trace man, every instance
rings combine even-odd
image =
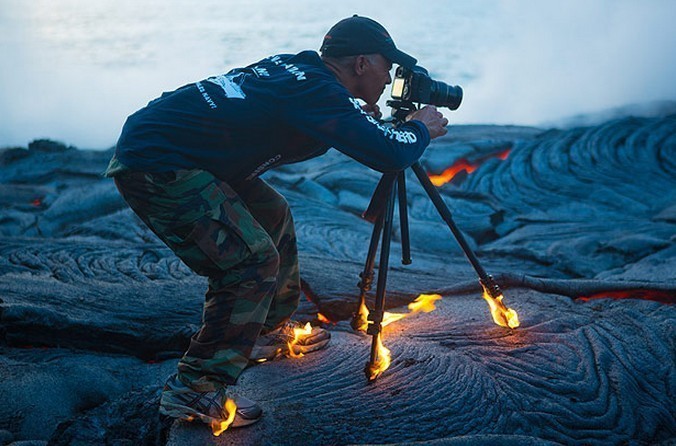
[[[160,413],[171,417],[212,423],[228,417],[224,407],[226,389],[252,361],[275,358],[288,352],[287,343],[298,325],[290,319],[299,302],[300,290],[295,231],[286,200],[258,177],[270,168],[319,156],[332,147],[378,171],[397,171],[408,167],[419,158],[431,139],[445,134],[448,121],[433,107],[426,107],[409,115],[406,123],[395,129],[382,126],[375,118],[380,116],[376,103],[391,79],[392,62],[411,68],[417,60],[397,49],[385,28],[369,18],[355,16],[340,21],[325,35],[320,56],[312,51],[269,57],[255,64],[197,82],[162,95],[127,119],[106,175],[114,177],[120,193],[143,222],[195,272],[208,278],[202,325],[178,365],[178,373],[167,381],[161,398]],[[251,424],[261,417],[262,411],[254,402],[238,396],[234,427]],[[294,347],[295,352],[311,352],[328,344],[329,332],[316,327]],[[356,97],[367,103],[362,108]]]

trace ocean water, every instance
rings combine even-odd
[[[676,61],[672,54],[676,45],[676,32],[671,22],[676,15],[676,2],[667,0],[634,1],[626,0],[519,1],[475,0],[412,0],[323,2],[314,0],[101,0],[0,0],[0,146],[23,145],[36,138],[48,137],[85,148],[105,149],[113,145],[127,116],[164,91],[258,60],[272,54],[317,49],[325,32],[335,22],[354,13],[373,17],[387,28],[400,48],[416,57],[436,79],[463,86],[466,95],[458,112],[444,111],[451,123],[491,123],[532,125],[633,103],[676,99]]]

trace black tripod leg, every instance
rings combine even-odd
[[[411,167],[416,176],[430,198],[440,215],[452,232],[464,253],[475,270],[483,284],[493,284],[492,278],[488,275],[480,264],[475,254],[471,249],[462,233],[456,225],[448,208],[436,188],[431,182],[419,162],[415,162]],[[493,289],[488,291],[492,293]]]
[[[398,190],[400,226],[402,249],[402,264],[407,265],[412,264],[410,249],[409,226],[407,208],[407,197],[405,177],[405,171],[401,171],[398,176]]]
[[[351,323],[352,328],[356,331],[366,331],[368,321],[364,310],[366,307],[366,293],[370,290],[373,281],[374,273],[375,258],[377,251],[380,236],[382,231],[384,219],[384,210],[379,217],[375,220],[367,256],[364,269],[360,275],[360,280],[358,284],[360,292],[357,310],[353,315]]]
[[[382,358],[379,358],[379,354],[380,338],[382,334],[382,323],[384,312],[387,275],[389,264],[390,245],[391,241],[393,216],[396,187],[393,186],[388,199],[384,215],[384,219],[382,239],[379,266],[375,305],[374,310],[370,313],[369,318],[370,322],[367,333],[373,335],[371,354],[370,359],[366,366],[365,371],[368,380],[372,381],[376,379],[382,371],[377,371]]]

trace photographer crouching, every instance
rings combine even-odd
[[[354,15],[335,24],[324,37],[320,52],[304,51],[294,55],[278,55],[165,93],[128,118],[105,176],[113,177],[120,193],[135,213],[193,272],[208,278],[202,325],[178,365],[178,372],[167,380],[161,397],[160,413],[171,418],[202,421],[213,425],[227,419],[226,398],[232,397],[237,407],[231,427],[246,426],[259,420],[263,412],[257,404],[241,396],[229,395],[228,389],[249,364],[284,356],[298,324],[291,319],[300,298],[299,270],[294,225],[286,200],[259,177],[267,169],[320,156],[332,147],[375,170],[383,172],[404,170],[419,158],[431,140],[445,134],[448,121],[432,105],[410,111],[396,128],[381,124],[377,101],[391,80],[392,63],[413,71],[417,60],[397,49],[387,31],[374,20]],[[331,334],[317,326],[294,345],[294,353],[308,353],[327,346]],[[362,107],[356,97],[367,103]]]

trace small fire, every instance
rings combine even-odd
[[[365,333],[368,327],[368,316],[370,312],[364,302],[362,301],[360,304],[355,320],[356,326],[353,326],[354,329]]]
[[[377,336],[377,356],[373,364],[367,364],[367,373],[369,381],[373,381],[385,371],[389,368],[391,361],[391,357],[390,350],[385,347],[382,342],[381,334]]]
[[[493,158],[498,158],[505,161],[511,151],[508,149],[480,159],[475,162],[471,162],[463,158],[458,160],[451,166],[438,175],[429,175],[430,181],[437,187],[452,181],[455,176],[462,171],[466,171],[468,174],[473,172],[488,159]]]
[[[436,309],[434,302],[443,298],[441,295],[435,294],[421,294],[412,302],[408,305],[409,313],[400,313],[384,312],[383,316],[383,320],[381,324],[383,327],[402,319],[410,315],[420,312],[428,313]],[[366,332],[368,325],[368,317],[370,312],[364,303],[362,301],[358,313],[358,318],[360,322],[359,331]]]
[[[409,310],[411,310],[411,314],[415,313],[420,312],[428,313],[436,309],[435,304],[436,301],[442,299],[442,296],[437,294],[421,294],[413,302],[408,305]]]
[[[293,347],[305,336],[309,336],[312,332],[312,327],[309,321],[303,328],[293,328],[294,334],[294,339],[287,343],[289,352],[288,355],[293,358],[299,358],[304,356],[303,353],[295,353]]]
[[[224,431],[228,429],[233,422],[235,417],[236,413],[237,406],[233,399],[228,398],[225,403],[224,407],[226,412],[228,416],[226,420],[214,420],[210,423],[212,430],[213,435],[217,437],[221,435]]]
[[[443,297],[437,294],[421,294],[412,302],[408,305],[409,313],[396,313],[384,312],[383,319],[381,326],[383,327],[413,314],[420,312],[428,313],[436,309],[435,302]],[[366,370],[369,381],[373,381],[385,371],[388,369],[391,363],[391,357],[390,350],[385,347],[382,341],[382,332],[377,335],[376,345],[377,349],[377,355],[373,364],[369,363]],[[360,316],[364,315],[364,321],[368,316],[369,312],[367,307],[363,303],[360,307]],[[366,324],[364,331],[368,328]]]
[[[328,324],[333,322],[325,316],[321,313],[318,313],[317,316],[317,318],[321,323]]]
[[[488,302],[493,320],[496,324],[504,327],[515,328],[520,325],[518,316],[515,310],[506,307],[502,301],[504,297],[501,293],[495,300],[490,295],[484,287],[483,298]]]
[[[388,325],[404,318],[408,315],[404,313],[398,313],[384,312],[383,315],[383,320],[381,324],[383,327]]]

